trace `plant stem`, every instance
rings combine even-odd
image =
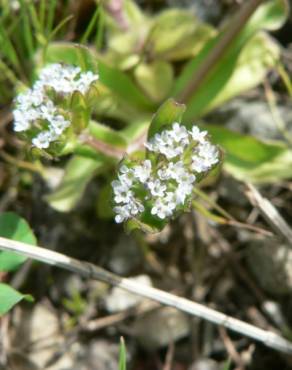
[[[178,102],[187,102],[191,96],[195,93],[205,80],[209,72],[219,59],[220,59],[232,42],[243,28],[250,17],[261,3],[264,0],[249,0],[242,5],[242,7],[238,13],[237,12],[229,25],[228,30],[225,31],[221,38],[211,51],[198,69],[190,82],[186,87],[178,98]]]
[[[7,251],[14,252],[45,263],[65,269],[89,279],[99,280],[127,291],[144,297],[168,306],[173,307],[181,311],[208,321],[239,333],[261,342],[269,347],[287,354],[292,354],[292,343],[275,333],[261,329],[255,326],[229,316],[203,305],[161,290],[141,284],[126,278],[123,278],[90,263],[81,261],[53,251],[47,249],[0,237],[0,249]]]

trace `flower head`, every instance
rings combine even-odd
[[[53,91],[57,96],[59,95],[63,98],[70,98],[74,91],[78,91],[83,94],[87,92],[91,84],[98,79],[98,75],[94,74],[90,71],[83,73],[79,67],[64,65],[55,63],[48,65],[41,70],[38,79],[31,88],[18,95],[15,100],[15,108],[13,112],[14,118],[14,130],[17,132],[23,132],[26,136],[31,138],[32,145],[40,149],[45,149],[49,148],[51,142],[58,141],[64,132],[71,124],[71,113],[58,106],[57,100],[49,92],[49,90]]]
[[[219,162],[219,152],[217,148],[208,141],[206,131],[200,131],[198,127],[194,126],[190,132],[186,127],[175,122],[170,129],[158,133],[148,142],[145,145],[153,160],[147,159],[139,163],[122,164],[119,170],[118,179],[112,182],[114,196],[114,200],[117,205],[114,209],[116,215],[115,219],[118,223],[133,218],[142,219],[147,213],[158,220],[165,221],[184,209],[191,201],[193,189],[197,181],[211,170],[213,166]]]

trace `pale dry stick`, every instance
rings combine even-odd
[[[268,199],[263,197],[257,189],[250,183],[246,183],[247,189],[246,194],[252,205],[256,207],[260,212],[265,219],[275,231],[279,235],[288,242],[288,243],[292,248],[292,230],[283,218],[278,211]]]
[[[275,333],[261,329],[253,325],[244,322],[198,303],[185,299],[164,291],[138,283],[129,279],[120,277],[88,262],[83,262],[59,253],[39,247],[1,237],[0,238],[0,250],[14,252],[45,263],[65,269],[78,274],[86,278],[98,280],[120,288],[130,292],[158,302],[161,304],[172,307],[189,314],[211,322],[261,342],[269,347],[287,354],[292,355],[292,343]]]
[[[111,325],[117,324],[131,317],[138,316],[154,310],[160,306],[157,302],[154,302],[146,300],[136,307],[127,309],[127,310],[120,312],[104,317],[93,320],[81,325],[81,329],[87,331],[91,332],[103,329]]]

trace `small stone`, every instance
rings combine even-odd
[[[154,350],[161,347],[167,346],[169,343],[174,342],[188,335],[190,331],[190,325],[188,316],[173,308],[169,307],[163,307],[148,313],[136,321],[133,326],[133,333],[137,338],[140,344],[147,350]]]
[[[223,120],[230,129],[244,133],[250,134],[259,138],[260,139],[283,139],[283,136],[274,120],[267,103],[259,101],[249,101],[241,99],[235,99],[216,112],[216,116],[214,113],[214,121]],[[291,126],[292,119],[291,106],[281,105],[277,104],[277,111],[282,120],[286,124],[287,132],[292,131],[292,124]],[[254,117],[256,117],[256,124],[254,124]]]
[[[141,296],[130,293],[118,287],[114,287],[110,293],[105,299],[105,306],[108,311],[112,313],[126,310],[142,302],[145,298],[141,297]],[[152,286],[151,279],[146,275],[141,275],[129,279],[143,285],[148,286]]]
[[[143,256],[141,250],[137,244],[134,238],[124,235],[122,235],[118,242],[114,247],[111,252],[108,265],[109,269],[115,273],[121,275],[128,275],[132,271],[137,268],[142,262]]]
[[[292,289],[292,251],[290,247],[279,242],[279,240],[271,238],[269,239],[265,238],[260,240],[253,240],[247,249],[247,263],[249,268],[262,289],[274,295],[282,295],[291,293]]]
[[[203,358],[196,361],[190,366],[189,370],[218,370],[220,369],[219,364],[215,361],[211,359],[205,358]]]

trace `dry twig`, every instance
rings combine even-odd
[[[283,218],[278,211],[268,199],[263,197],[257,189],[251,184],[247,183],[247,189],[246,194],[251,203],[257,208],[268,223],[275,231],[279,235],[285,240],[287,241],[290,246],[292,246],[292,230]]]
[[[20,254],[47,264],[59,267],[81,275],[86,278],[99,280],[114,286],[117,286],[127,291],[155,301],[161,304],[175,308],[189,314],[211,322],[261,342],[269,347],[287,354],[292,354],[292,343],[272,332],[264,330],[205,306],[189,300],[155,288],[143,285],[129,279],[120,277],[88,262],[84,262],[53,251],[23,243],[0,237],[0,249]]]

